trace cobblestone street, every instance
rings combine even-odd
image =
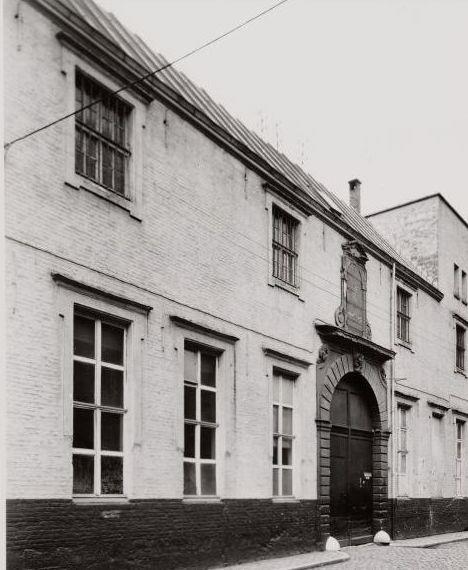
[[[342,550],[350,555],[350,561],[343,563],[330,565],[326,568],[334,569],[349,570],[349,569],[370,570],[390,569],[394,570],[405,569],[431,569],[435,570],[444,569],[451,569],[464,570],[468,568],[468,541],[450,543],[430,548],[397,547],[393,546],[385,547],[372,544],[354,547],[347,547]]]

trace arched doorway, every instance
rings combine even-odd
[[[357,372],[345,374],[336,387],[331,400],[330,413],[331,430],[330,435],[330,534],[345,544],[356,544],[369,541],[372,537],[373,501],[373,431],[378,425],[378,409],[374,394],[364,377]]]

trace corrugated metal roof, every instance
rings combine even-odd
[[[327,209],[334,208],[339,212],[344,222],[400,264],[430,282],[427,276],[423,274],[407,260],[402,257],[377,231],[371,223],[347,205],[324,186],[251,130],[247,129],[243,123],[229,114],[223,106],[215,102],[204,90],[193,83],[185,74],[173,66],[157,74],[159,79],[187,101],[203,113],[212,121],[266,162],[294,185],[303,190]],[[132,58],[149,71],[167,65],[167,60],[161,55],[155,52],[140,38],[125,28],[114,15],[106,12],[91,0],[59,0],[62,4],[71,9],[87,23],[116,44]]]

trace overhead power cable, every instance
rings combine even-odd
[[[237,31],[289,1],[290,0],[280,0],[280,1],[237,25],[229,30],[199,46],[157,69],[151,71],[139,77],[135,80],[126,84],[117,90],[111,92],[106,96],[116,95],[171,67],[185,59],[210,46],[233,33]],[[100,98],[78,109],[27,133],[4,144],[4,150],[9,149],[13,144],[26,139],[55,125],[95,105],[104,101],[104,98]]]

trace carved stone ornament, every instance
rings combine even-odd
[[[341,301],[340,305],[335,312],[335,322],[337,326],[349,332],[360,336],[364,338],[371,339],[371,330],[366,318],[367,308],[367,302],[366,298],[367,290],[367,273],[365,265],[368,260],[366,253],[362,245],[355,240],[342,244],[342,251],[343,249],[341,272]]]
[[[353,356],[353,367],[355,371],[360,372],[361,372],[363,367],[364,361],[364,357],[362,353],[355,353]]]
[[[380,370],[380,374],[381,378],[385,383],[387,376],[386,371],[384,367],[381,367]]]
[[[329,355],[329,350],[328,346],[324,345],[322,345],[319,350],[317,362],[317,364],[320,364],[326,361]]]

